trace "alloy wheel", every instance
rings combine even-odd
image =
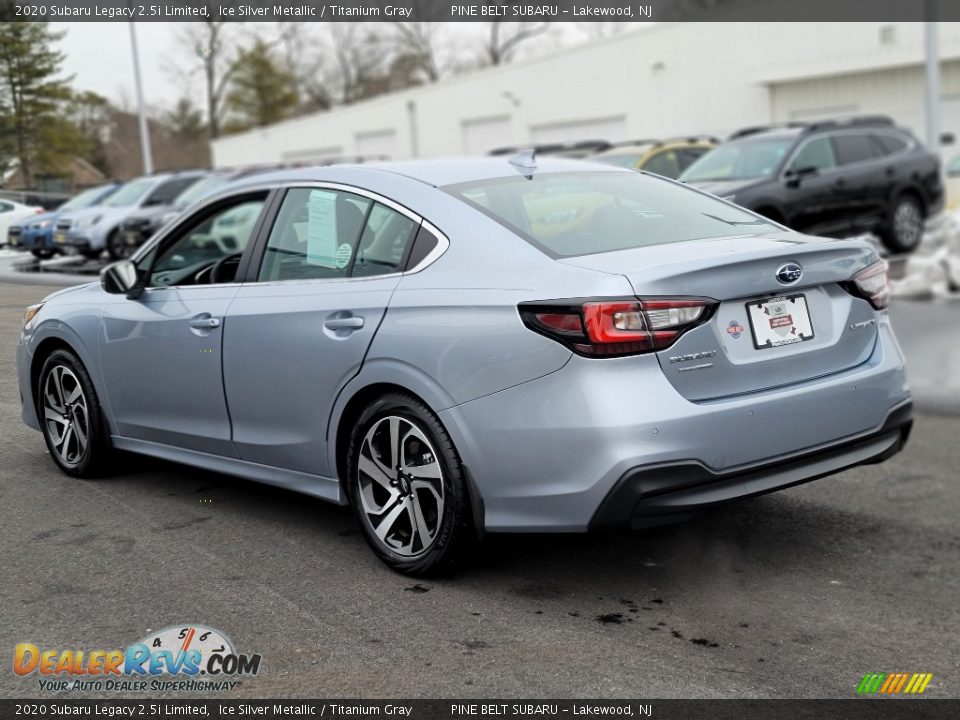
[[[920,241],[923,229],[923,220],[919,209],[914,202],[906,201],[899,204],[895,211],[893,222],[895,236],[903,247],[914,248]]]
[[[81,461],[87,449],[89,437],[89,414],[87,402],[79,380],[72,370],[62,365],[56,365],[46,376],[43,392],[43,404],[45,428],[54,450],[63,463],[70,466],[75,465]]]
[[[438,456],[425,434],[408,419],[397,416],[388,416],[380,419],[368,430],[362,443],[357,468],[359,493],[364,519],[373,535],[383,547],[398,555],[409,558],[421,555],[429,549],[436,537],[443,517],[444,503],[443,473]]]

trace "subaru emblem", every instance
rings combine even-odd
[[[794,262],[790,262],[779,267],[776,273],[777,280],[783,284],[791,284],[800,280],[803,273],[802,267],[798,264]]]

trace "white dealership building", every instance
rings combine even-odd
[[[395,158],[484,154],[496,147],[597,139],[612,141],[706,133],[723,136],[740,127],[773,122],[814,119],[856,113],[886,113],[924,137],[924,25],[920,23],[702,23],[655,24],[523,62],[487,69],[224,138],[212,143],[215,166],[241,166],[260,163],[319,163],[337,158],[385,156]],[[941,23],[938,27],[941,64],[941,130],[960,136],[960,23]]]

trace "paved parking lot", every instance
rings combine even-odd
[[[38,434],[21,425],[13,353],[23,307],[51,289],[0,283],[0,542],[5,550],[1,566],[0,696],[39,696],[35,680],[20,680],[9,670],[13,646],[26,641],[61,650],[122,648],[154,629],[186,621],[223,629],[241,651],[263,654],[262,673],[228,696],[507,697],[851,697],[865,671],[933,672],[930,697],[960,697],[960,602],[960,417],[920,413],[909,448],[886,465],[866,467],[719,511],[692,523],[635,533],[586,536],[493,536],[482,551],[476,568],[455,578],[417,582],[386,571],[368,551],[348,511],[288,492],[167,463],[122,456],[112,477],[94,482],[72,480],[57,472]],[[896,307],[894,321],[914,324],[917,345],[931,311],[952,319],[957,306]]]

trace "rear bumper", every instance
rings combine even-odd
[[[878,316],[878,340],[868,360],[855,368],[805,382],[716,401],[692,402],[682,397],[668,381],[654,355],[598,360],[573,356],[563,368],[538,379],[446,409],[439,414],[483,499],[485,529],[492,532],[583,532],[601,523],[594,519],[624,478],[644,474],[635,482],[646,494],[653,469],[664,479],[657,490],[683,489],[719,480],[717,501],[767,492],[881,457],[899,441],[885,429],[890,418],[910,401],[903,357],[885,314]],[[692,494],[686,499],[676,495],[674,501],[697,507],[702,501]],[[765,468],[744,488],[741,475]],[[847,457],[822,455],[849,444]],[[774,471],[782,463],[790,463],[788,476]],[[858,446],[872,437],[877,446]],[[632,519],[634,502],[625,513]]]
[[[812,481],[855,466],[881,462],[898,453],[906,444],[912,425],[912,403],[908,401],[891,412],[880,429],[855,440],[847,441],[776,462],[718,473],[696,463],[679,463],[636,468],[622,477],[607,496],[591,520],[589,529],[598,530],[628,527],[634,529],[680,521],[700,511],[732,501],[757,496]]]

